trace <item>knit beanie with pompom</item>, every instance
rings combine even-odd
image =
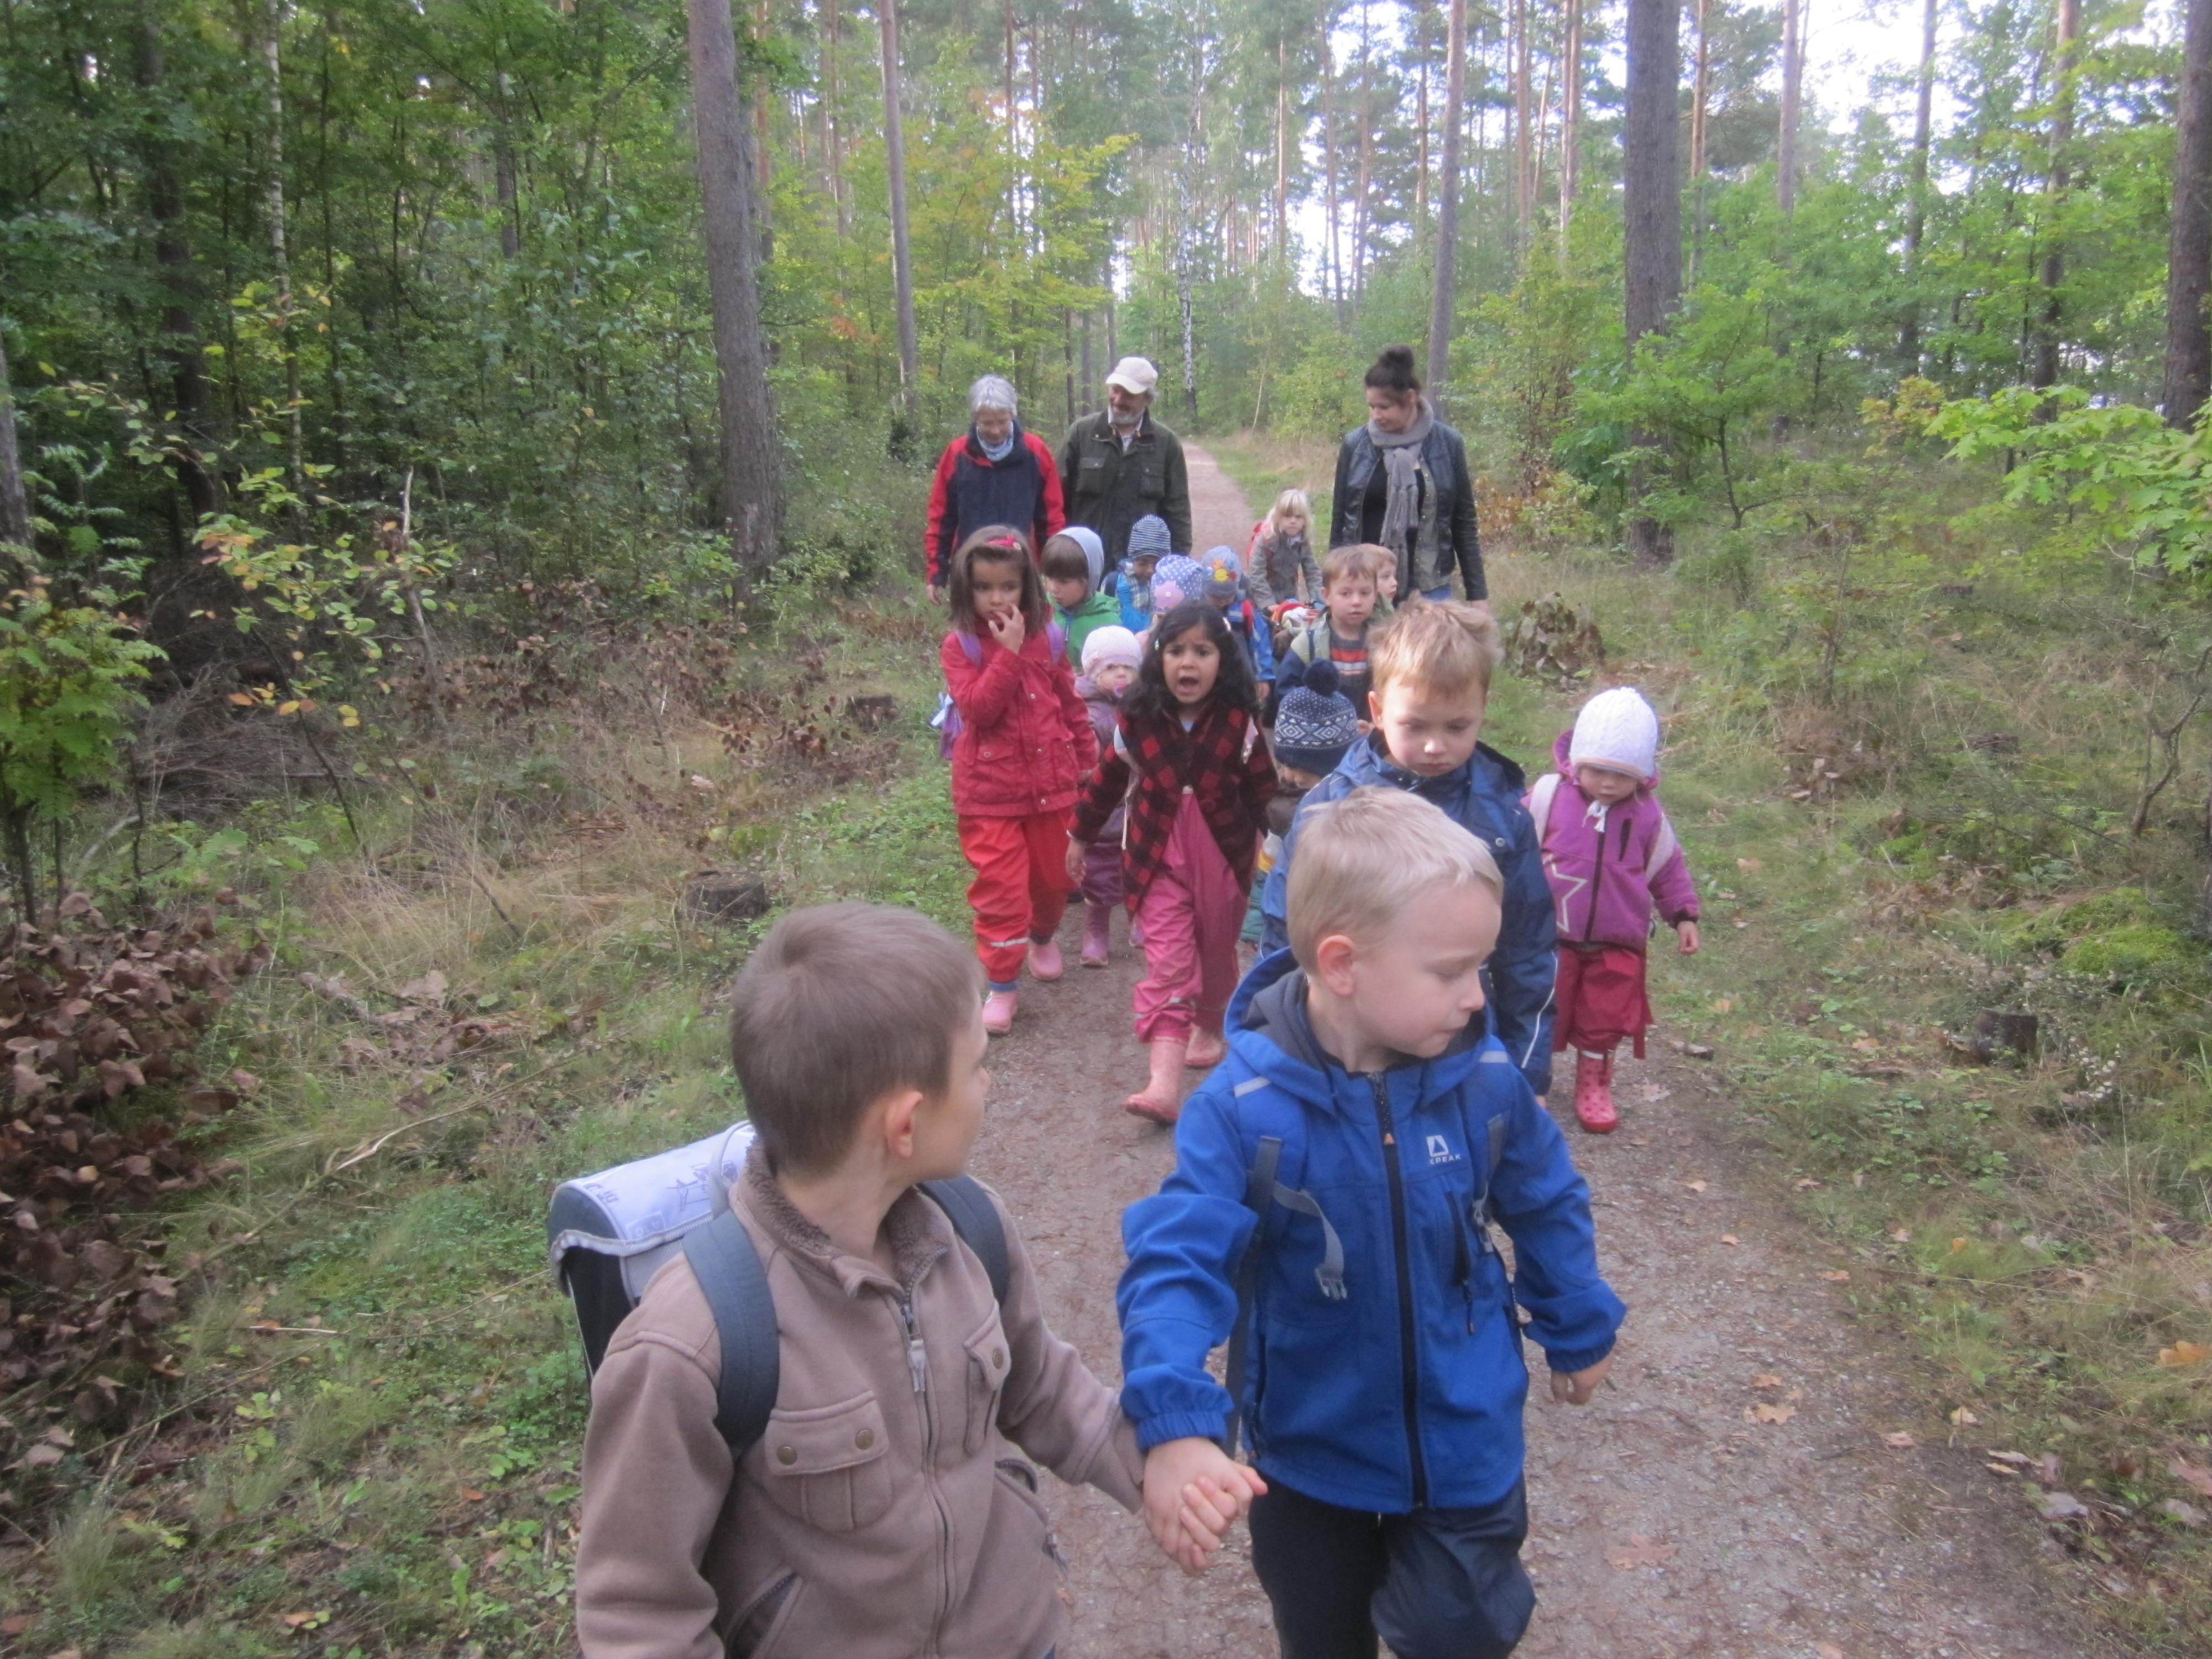
[[[1340,679],[1334,663],[1325,659],[1311,665],[1301,682],[1281,696],[1273,732],[1273,750],[1278,759],[1300,769],[1324,775],[1334,771],[1359,735],[1358,716],[1351,702],[1340,694]]]

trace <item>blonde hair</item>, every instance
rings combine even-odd
[[[1378,544],[1358,544],[1356,550],[1364,557],[1379,585],[1386,573],[1395,578],[1398,568],[1397,556],[1391,549]]]
[[[750,1117],[775,1170],[816,1176],[836,1168],[849,1152],[866,1108],[890,1091],[910,1088],[936,1097],[949,1086],[956,1046],[975,1018],[981,978],[974,956],[938,924],[911,910],[850,902],[789,911],[752,952],[732,991],[732,1054]]]
[[[1312,518],[1309,498],[1304,491],[1296,489],[1286,489],[1280,493],[1273,508],[1267,516],[1266,527],[1270,534],[1279,530],[1280,519],[1285,513],[1293,513],[1307,525],[1310,537]]]
[[[1457,601],[1431,602],[1415,599],[1399,610],[1376,632],[1368,647],[1371,694],[1378,700],[1387,684],[1402,681],[1416,685],[1431,695],[1445,697],[1476,696],[1487,701],[1492,673],[1504,652],[1495,621],[1471,605]]]
[[[1296,855],[1289,874],[1286,905],[1289,945],[1301,966],[1312,969],[1320,940],[1339,933],[1370,945],[1386,935],[1397,919],[1425,894],[1439,886],[1482,886],[1502,904],[1503,879],[1495,859],[1482,841],[1431,803],[1409,792],[1369,786],[1301,813]]]
[[[1368,547],[1364,544],[1346,544],[1331,550],[1321,563],[1322,584],[1324,592],[1331,586],[1351,576],[1362,575],[1373,580],[1374,572],[1368,556]]]

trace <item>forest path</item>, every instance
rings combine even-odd
[[[1619,1066],[1623,1128],[1609,1138],[1567,1130],[1595,1194],[1603,1267],[1632,1310],[1608,1387],[1585,1409],[1530,1403],[1530,1564],[1540,1603],[1521,1655],[1540,1659],[2080,1659],[2097,1648],[2029,1561],[2038,1542],[2014,1492],[2002,1511],[1969,1437],[1936,1445],[1898,1381],[1909,1360],[1886,1336],[1848,1317],[1842,1264],[1823,1255],[1789,1210],[1771,1164],[1733,1134],[1728,1107],[1702,1066],[1670,1058]],[[1144,1080],[1144,1058],[1129,1030],[1130,993],[1142,964],[1121,939],[1108,971],[1076,969],[1080,906],[1062,933],[1070,972],[1059,984],[1025,983],[1015,1031],[993,1046],[995,1079],[975,1168],[1011,1201],[1039,1267],[1048,1317],[1103,1376],[1119,1380],[1115,1285],[1122,1261],[1118,1218],[1127,1203],[1153,1192],[1172,1165],[1172,1133],[1126,1115],[1120,1100]],[[1075,1622],[1060,1659],[1273,1659],[1276,1649],[1241,1528],[1205,1577],[1188,1581],[1156,1553],[1139,1522],[1092,1490],[1054,1489]],[[1188,447],[1199,550],[1223,540],[1240,549],[1255,515],[1205,453]],[[1895,1449],[1882,1437],[1911,1427],[1931,1443]]]

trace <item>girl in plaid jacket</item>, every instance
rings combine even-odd
[[[1278,787],[1273,764],[1259,728],[1256,690],[1248,660],[1219,612],[1209,604],[1188,602],[1154,622],[1136,686],[1127,696],[1112,745],[1079,797],[1066,861],[1071,878],[1079,878],[1089,844],[1126,799],[1123,838],[1124,900],[1142,927],[1148,972],[1134,992],[1134,1032],[1151,1051],[1148,1085],[1124,1103],[1130,1112],[1168,1124],[1177,1119],[1183,1067],[1211,1067],[1226,1053],[1222,1025],[1237,975],[1237,941],[1267,808]]]

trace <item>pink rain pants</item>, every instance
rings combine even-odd
[[[1134,988],[1134,1031],[1140,1041],[1189,1038],[1194,1027],[1220,1030],[1238,976],[1237,943],[1247,901],[1193,794],[1185,793],[1171,831],[1164,863],[1139,902],[1135,915],[1141,925],[1148,974]]]

